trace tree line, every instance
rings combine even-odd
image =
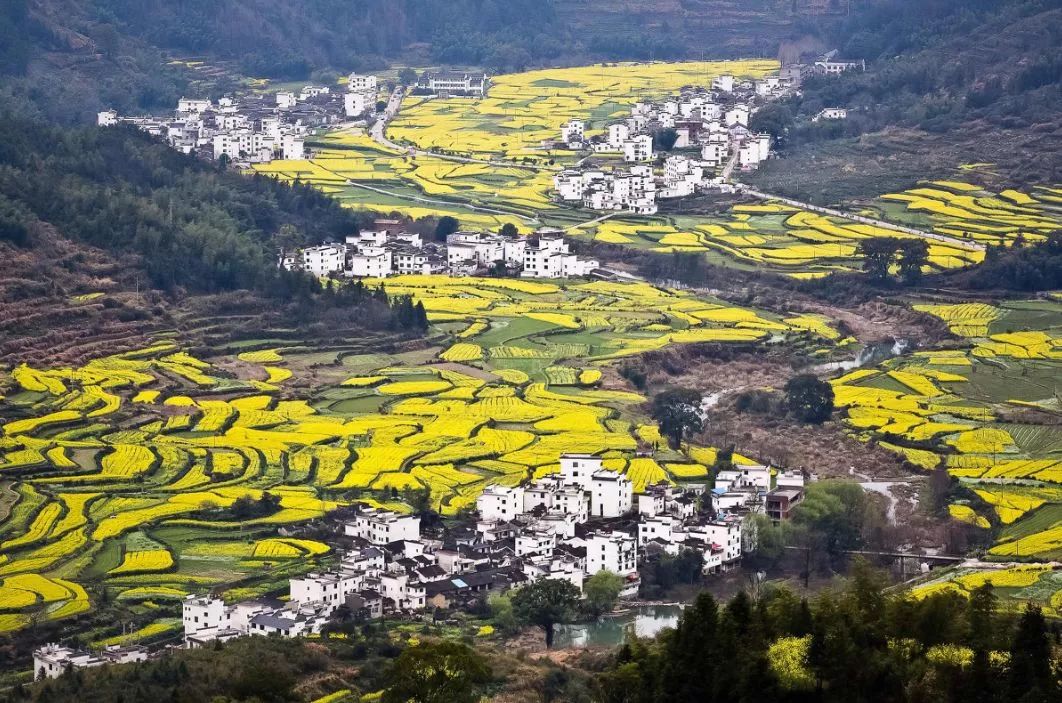
[[[293,233],[301,244],[315,243],[357,231],[359,218],[329,197],[307,185],[287,185],[267,177],[228,172],[179,152],[131,127],[93,128],[67,131],[28,120],[0,116],[0,238],[18,246],[33,247],[32,229],[46,222],[69,239],[116,253],[139,255],[152,285],[160,289],[208,292],[241,289],[272,290],[277,282],[276,239],[282,232]]]
[[[921,598],[887,592],[885,578],[864,563],[856,563],[846,588],[803,599],[784,588],[763,588],[756,598],[742,592],[723,605],[705,592],[685,611],[677,627],[652,640],[634,639],[619,650],[598,677],[599,701],[606,703],[648,703],[665,699],[674,703],[836,701],[989,703],[996,701],[1036,703],[1058,700],[1059,689],[1058,628],[1049,628],[1040,609],[1029,605],[1018,615],[1001,608],[990,584],[977,588],[969,598],[950,591]]]

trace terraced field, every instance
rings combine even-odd
[[[848,409],[846,422],[858,436],[903,455],[912,464],[928,471],[942,466],[968,486],[977,499],[951,507],[953,517],[992,531],[997,539],[988,557],[1004,560],[1056,560],[1062,558],[1062,432],[1057,421],[1060,409],[1059,380],[1062,376],[1062,303],[1054,300],[1004,302],[999,304],[915,305],[916,309],[941,317],[957,333],[970,339],[966,349],[917,351],[913,356],[889,361],[874,369],[858,370],[833,381],[838,404]]]
[[[670,451],[640,410],[641,395],[599,387],[612,360],[675,344],[706,342],[757,344],[771,341],[829,350],[840,337],[825,319],[807,315],[777,316],[642,284],[570,283],[436,277],[395,277],[384,282],[391,294],[410,293],[425,304],[441,346],[391,355],[259,345],[236,355],[201,360],[165,340],[140,351],[96,359],[81,367],[52,369],[20,366],[12,370],[1,407],[0,474],[19,496],[8,518],[0,523],[0,626],[5,630],[85,612],[105,590],[119,604],[153,603],[212,588],[238,599],[269,591],[328,555],[325,544],[277,536],[277,527],[303,523],[356,500],[406,511],[403,490],[428,488],[433,505],[446,515],[467,508],[488,483],[511,484],[558,470],[558,456],[565,451],[601,452],[609,469],[628,473],[640,491],[650,481],[703,479],[716,454],[709,446]],[[248,506],[266,509],[248,515]]]
[[[554,205],[549,198],[554,170],[575,160],[571,151],[544,148],[541,142],[557,138],[561,124],[573,117],[590,121],[588,134],[602,133],[610,120],[626,115],[638,99],[671,95],[684,85],[710,84],[713,77],[728,72],[740,77],[757,78],[777,69],[777,62],[766,60],[750,61],[618,64],[542,70],[494,77],[489,96],[481,101],[464,98],[437,99],[409,96],[388,131],[388,139],[424,150],[466,156],[477,159],[513,161],[514,167],[449,161],[428,155],[411,156],[385,149],[357,130],[327,134],[311,145],[316,150],[315,159],[304,161],[278,161],[254,167],[256,171],[316,185],[351,207],[402,213],[411,217],[450,214],[469,226],[496,228],[508,221],[526,230],[538,224],[568,226],[590,218]],[[502,212],[494,213],[469,209],[469,205]],[[539,169],[518,168],[522,164],[539,164]]]
[[[1062,572],[1047,565],[1025,565],[999,569],[960,568],[947,570],[916,586],[913,590],[915,597],[922,598],[935,593],[952,592],[967,595],[973,590],[985,584],[991,584],[1001,606],[1005,609],[1019,611],[1027,603],[1035,603],[1044,609],[1045,615],[1062,618]]]
[[[525,232],[542,225],[573,228],[572,233],[611,243],[660,252],[681,251],[702,253],[721,264],[772,271],[802,279],[821,277],[835,271],[860,270],[859,242],[868,238],[918,236],[774,203],[738,205],[722,216],[619,216],[603,222],[576,228],[599,215],[556,204],[551,198],[554,171],[574,162],[572,151],[548,149],[543,143],[556,138],[561,124],[572,118],[587,120],[589,136],[602,131],[610,120],[625,117],[636,100],[673,94],[684,85],[709,85],[712,77],[728,71],[740,77],[759,77],[777,68],[769,61],[658,63],[554,69],[498,76],[487,99],[408,97],[397,119],[388,128],[389,139],[422,150],[496,161],[511,161],[513,166],[453,162],[436,156],[393,151],[379,145],[357,129],[318,136],[312,161],[276,161],[254,167],[259,172],[315,185],[351,207],[401,213],[414,218],[443,214],[457,217],[465,226],[495,229],[510,222]],[[1008,189],[997,194],[961,181],[934,181],[863,204],[857,214],[925,229],[954,238],[958,243],[930,242],[928,272],[967,266],[984,260],[979,244],[1033,243],[1062,226],[1062,189],[1040,186],[1027,193]]]

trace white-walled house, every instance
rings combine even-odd
[[[309,247],[302,250],[303,264],[303,269],[317,276],[326,276],[332,273],[343,271],[346,265],[346,247],[342,245],[334,245],[330,244],[313,247]]]
[[[649,161],[653,155],[652,138],[650,135],[642,134],[630,138],[623,142],[624,161],[631,162]]]
[[[632,483],[624,475],[608,470],[599,470],[592,474],[589,490],[590,494],[590,514],[595,517],[618,517],[630,511],[632,506]]]
[[[58,677],[70,669],[80,669],[96,667],[106,664],[122,664],[146,661],[149,657],[148,650],[140,646],[108,646],[98,654],[69,647],[56,643],[48,643],[34,650],[33,655],[33,680]]]
[[[354,93],[367,93],[375,95],[378,89],[378,78],[374,75],[364,75],[352,73],[348,75],[347,90]]]
[[[518,515],[524,512],[524,487],[512,487],[496,484],[487,486],[477,499],[477,509],[483,520],[501,520],[505,521],[512,520]]]
[[[566,483],[578,485],[584,490],[591,490],[594,474],[603,470],[603,460],[599,457],[590,454],[572,453],[565,453],[560,456],[560,475]]]
[[[585,128],[585,123],[581,120],[575,119],[571,119],[561,127],[561,140],[570,146],[581,146],[584,138]]]
[[[595,532],[586,537],[586,564],[587,574],[592,575],[603,570],[611,571],[625,577],[637,574],[637,538],[622,532]]]
[[[341,571],[321,574],[311,573],[299,578],[289,579],[290,595],[290,602],[297,605],[308,604],[324,604],[329,613],[342,605],[348,595],[361,589],[364,579],[362,574],[350,572],[345,573]]]
[[[767,466],[759,465],[737,465],[733,468],[719,471],[716,477],[716,489],[721,488],[729,491],[736,489],[748,489],[767,492],[771,487],[771,477],[770,470]]]
[[[825,108],[812,118],[813,123],[822,120],[832,120],[847,119],[847,111],[845,108],[830,107]]]
[[[712,89],[728,93],[733,92],[735,84],[735,76],[728,74],[717,76],[712,80]]]
[[[413,515],[405,515],[391,511],[368,508],[360,511],[354,518],[344,524],[344,531],[347,536],[359,537],[366,540],[372,544],[382,545],[401,540],[420,540],[420,518]]]
[[[364,93],[356,92],[349,92],[344,95],[344,111],[347,117],[357,117],[367,112],[373,104],[371,97]]]

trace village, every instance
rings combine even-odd
[[[460,231],[447,234],[445,243],[427,242],[421,234],[403,230],[399,220],[376,219],[373,229],[347,235],[345,243],[329,243],[280,253],[278,265],[282,269],[307,271],[318,277],[328,276],[381,278],[397,274],[437,274],[459,276],[482,272],[512,274],[536,278],[586,277],[599,268],[598,260],[577,256],[571,252],[561,230],[543,228],[528,236],[506,233]]]
[[[103,127],[128,124],[164,140],[175,150],[209,160],[225,160],[234,167],[244,168],[278,159],[297,160],[306,157],[306,138],[316,130],[335,127],[344,124],[364,124],[373,120],[380,109],[381,89],[377,76],[352,73],[346,78],[345,91],[322,85],[307,84],[298,92],[284,90],[272,94],[256,93],[222,97],[216,103],[209,99],[181,97],[171,118],[151,116],[120,116],[113,109],[97,113],[97,125]],[[488,89],[489,77],[484,74],[427,71],[421,74],[411,92],[420,95],[458,95],[482,97]]]
[[[827,75],[862,68],[862,64],[835,60],[832,51],[813,63],[786,65],[777,74],[757,80],[740,80],[729,74],[714,77],[710,87],[686,86],[679,94],[662,101],[636,103],[625,120],[612,122],[592,136],[586,121],[573,118],[561,126],[560,140],[547,146],[567,149],[585,156],[574,166],[554,175],[555,198],[562,203],[597,211],[621,211],[643,215],[656,215],[660,201],[684,198],[699,192],[735,192],[730,176],[734,169],[753,171],[772,154],[772,136],[749,130],[750,118],[762,106],[798,91],[802,80],[810,75]],[[825,108],[812,121],[846,119],[847,111],[842,108]]]
[[[605,570],[623,578],[620,599],[637,599],[640,584],[639,567],[652,559],[691,550],[700,555],[703,576],[729,571],[757,544],[752,515],[761,514],[776,522],[788,520],[792,509],[802,501],[807,475],[798,471],[778,471],[762,465],[736,465],[718,470],[712,489],[705,484],[653,484],[637,495],[627,477],[604,468],[602,458],[588,454],[562,454],[559,472],[515,486],[490,485],[477,499],[470,521],[454,528],[423,530],[419,516],[366,506],[333,521],[338,564],[333,570],[291,578],[286,599],[268,598],[232,603],[211,595],[189,595],[182,604],[183,647],[194,648],[249,635],[295,637],[320,634],[342,607],[362,622],[386,617],[418,619],[436,611],[469,609],[492,593],[504,592],[541,579],[563,579],[582,591],[585,579]],[[112,646],[96,654],[51,642],[34,651],[35,678],[54,678],[73,668],[142,661],[156,654],[142,646]]]

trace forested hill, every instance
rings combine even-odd
[[[908,186],[917,179],[947,176],[960,164],[985,163],[1008,184],[1058,182],[1062,137],[1062,118],[1057,108],[1062,102],[1062,4],[1057,0],[873,0],[858,12],[826,28],[823,38],[846,58],[867,60],[867,71],[805,81],[802,95],[760,112],[753,126],[771,131],[780,138],[787,160],[767,164],[754,178],[762,187],[808,199],[836,202],[846,197],[871,196]],[[849,119],[811,123],[811,118],[826,106],[847,107]],[[847,175],[842,180],[833,177],[839,170]]]
[[[806,18],[837,17],[840,5],[829,0],[448,0],[5,0],[0,5],[0,101],[15,109],[65,122],[88,122],[100,108],[113,107],[126,112],[169,109],[182,91],[217,94],[236,86],[243,77],[322,81],[343,71],[385,68],[389,64],[481,66],[493,71],[521,69],[533,65],[625,59],[772,56],[791,32],[803,33]],[[173,59],[195,59],[190,66]]]
[[[53,227],[67,239],[121,255],[139,255],[146,275],[144,283],[163,289],[183,288],[197,292],[270,287],[276,274],[275,253],[278,236],[293,231],[303,243],[339,238],[357,228],[355,215],[310,186],[289,186],[266,177],[245,177],[182,154],[132,128],[62,130],[26,121],[0,118],[0,244],[32,250],[35,245],[34,231],[43,224]]]

